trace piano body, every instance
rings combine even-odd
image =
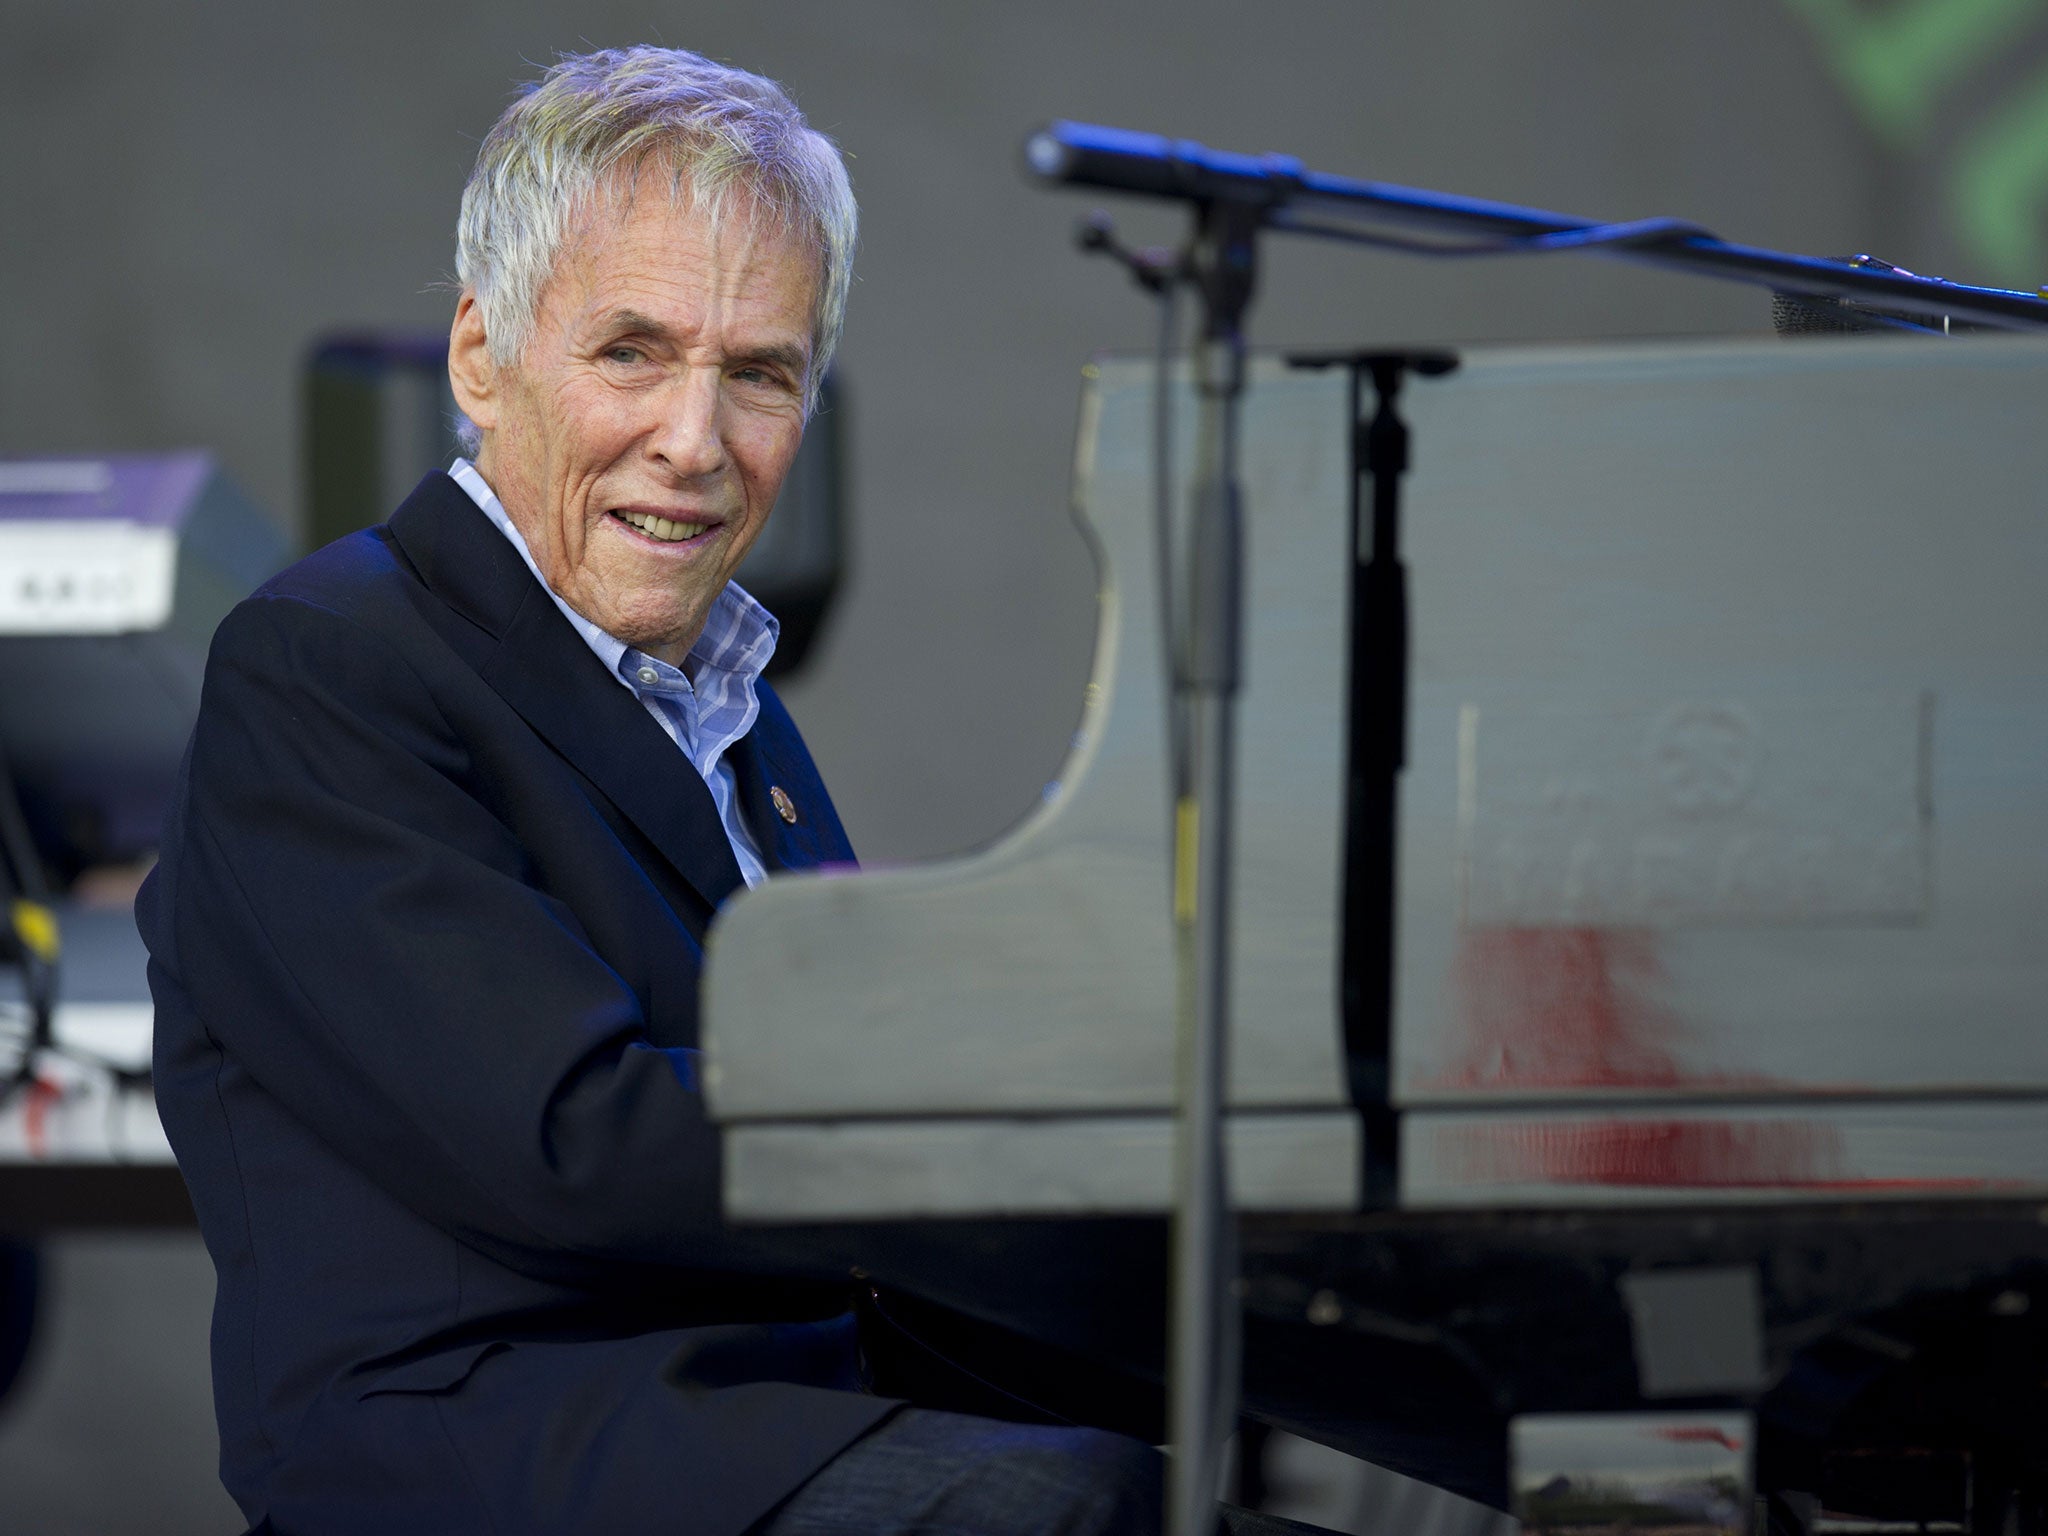
[[[2007,1492],[2039,1488],[2048,1267],[2048,489],[2048,343],[2004,339],[1699,343],[1467,352],[1456,374],[1407,386],[1414,463],[1403,502],[1412,623],[1408,764],[1401,783],[1394,1018],[1372,1061],[1347,1062],[1339,1017],[1348,637],[1347,410],[1343,378],[1259,360],[1247,400],[1248,654],[1241,718],[1228,1147],[1243,1231],[1247,1409],[1375,1460],[1502,1504],[1506,1419],[1526,1411],[1732,1405],[1758,1413],[1769,1482],[1811,1489],[1837,1453],[1934,1446]],[[781,879],[735,900],[714,931],[706,984],[706,1088],[726,1144],[726,1204],[734,1220],[878,1226],[873,1274],[977,1318],[1156,1372],[1173,1075],[1165,680],[1153,548],[1149,364],[1089,368],[1077,457],[1075,510],[1100,564],[1100,637],[1070,760],[1042,806],[985,854],[951,863]],[[1174,437],[1187,460],[1195,408],[1183,389]],[[1386,1085],[1360,1106],[1346,1083]]]

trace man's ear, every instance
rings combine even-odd
[[[448,370],[454,401],[466,417],[481,431],[494,430],[498,420],[498,369],[490,354],[483,316],[473,289],[463,289],[451,328],[448,351]]]

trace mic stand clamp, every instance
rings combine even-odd
[[[1097,209],[1081,220],[1076,230],[1076,244],[1084,252],[1104,254],[1119,262],[1142,288],[1156,295],[1165,295],[1183,275],[1181,258],[1177,253],[1162,247],[1131,248],[1122,244],[1117,238],[1113,221],[1105,211]]]

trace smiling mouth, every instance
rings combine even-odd
[[[663,543],[686,542],[716,529],[720,524],[675,520],[648,513],[615,509],[610,515],[648,537]]]

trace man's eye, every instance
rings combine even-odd
[[[641,361],[645,355],[638,349],[630,346],[621,345],[608,349],[607,356],[614,362],[630,365]]]

